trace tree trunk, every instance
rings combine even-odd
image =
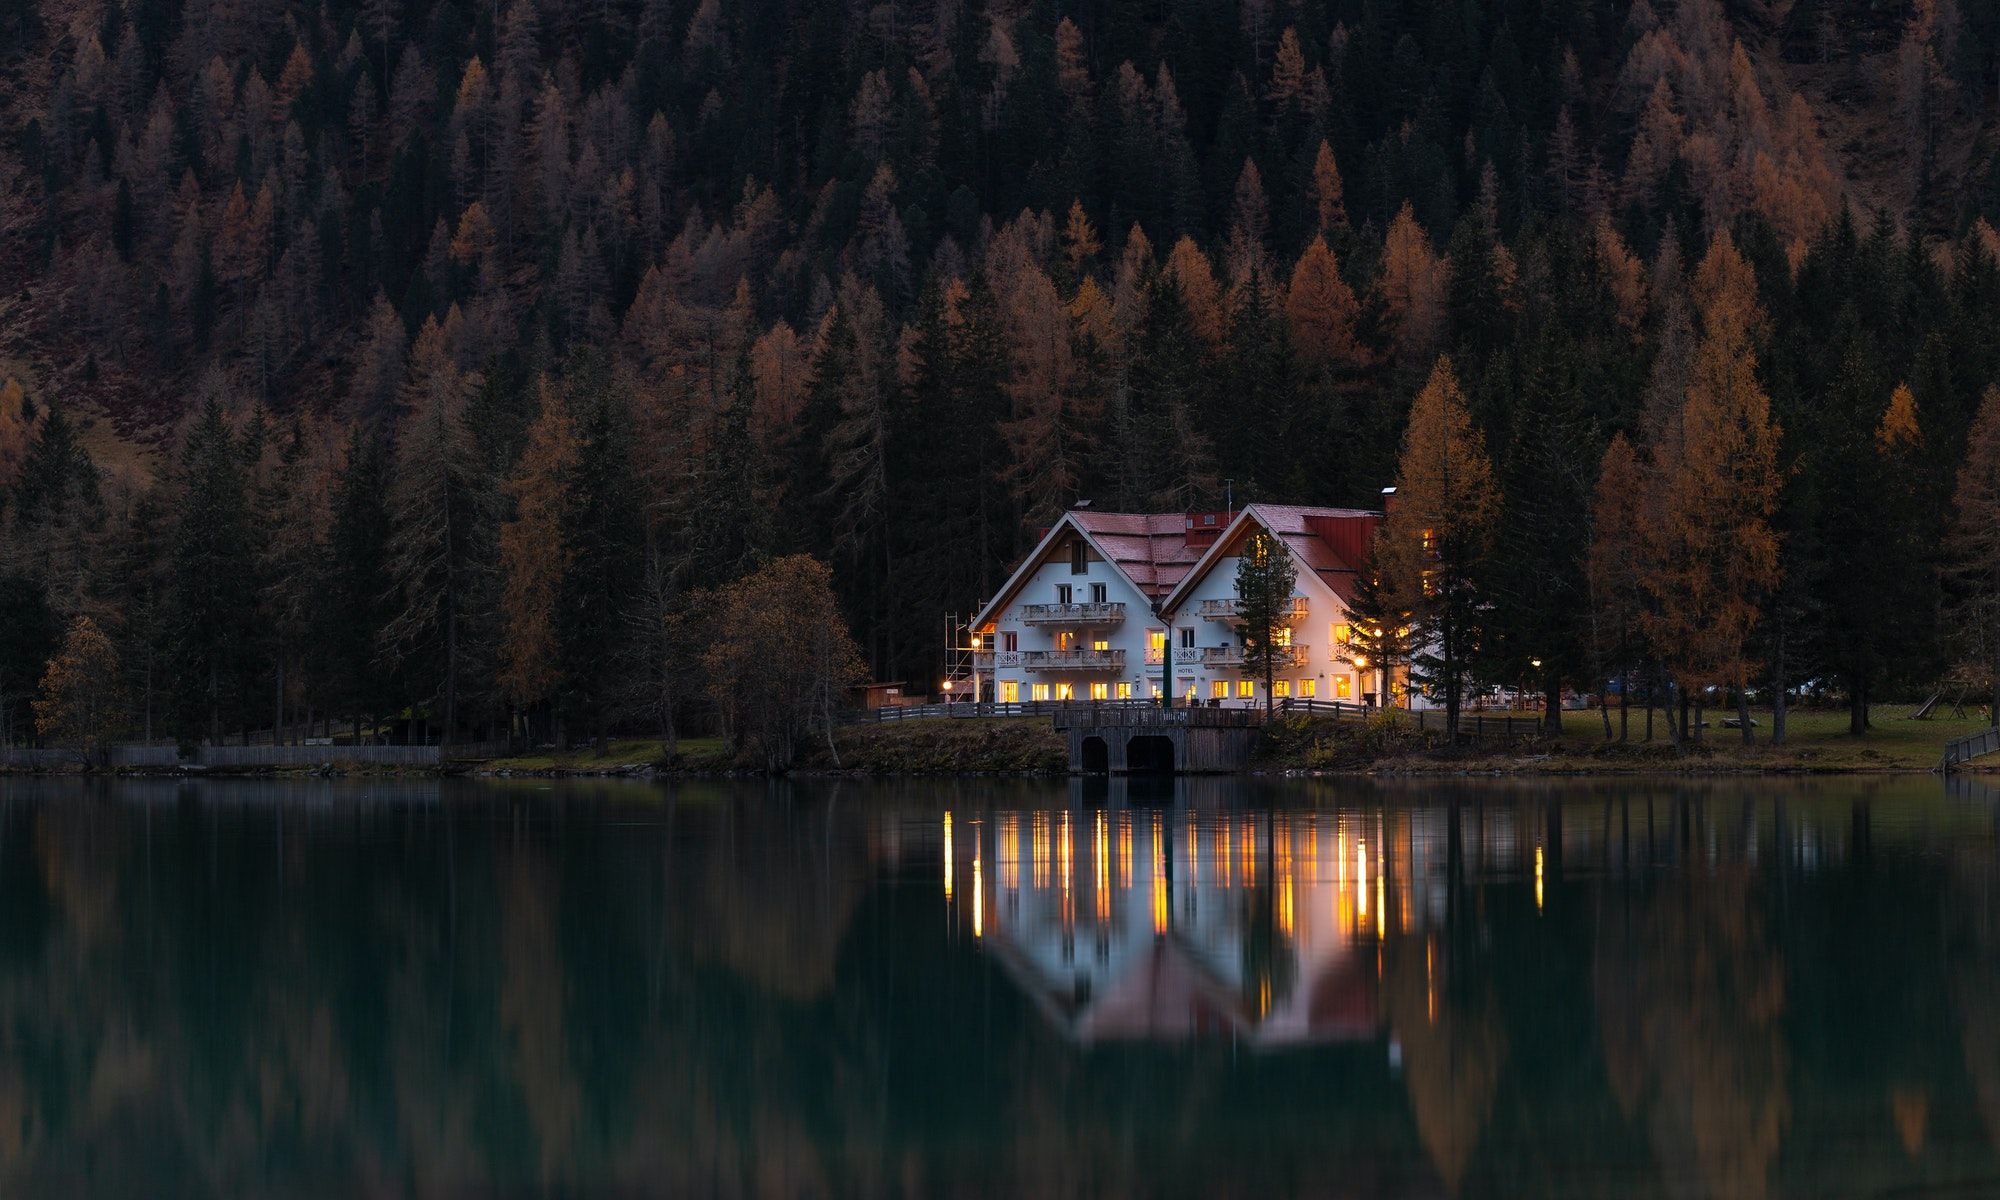
[[[1600,681],[1599,706],[1604,733],[1604,738],[1607,743],[1614,739],[1608,704],[1608,691],[1611,680],[1607,677]],[[1621,707],[1623,702],[1621,691]]]
[[[1754,744],[1754,734],[1751,722],[1747,684],[1737,688],[1737,707],[1743,745],[1750,746]]]
[[[1682,748],[1685,733],[1684,722],[1677,718],[1676,703],[1679,698],[1679,689],[1675,683],[1668,681],[1664,701],[1660,706],[1661,715],[1667,727],[1670,744],[1677,750]],[[1649,738],[1650,740],[1651,711],[1649,707]]]
[[[1857,737],[1864,736],[1868,729],[1868,695],[1865,675],[1857,675],[1850,678],[1849,697],[1850,721],[1850,734]]]
[[[1563,732],[1563,721],[1561,704],[1562,692],[1560,675],[1552,669],[1545,676],[1544,684],[1545,700],[1544,732],[1551,737],[1560,737]]]
[[[1618,739],[1621,744],[1629,742],[1630,712],[1630,671],[1622,670],[1619,677],[1620,689],[1620,722]]]
[[[1781,618],[1773,655],[1773,724],[1770,741],[1774,745],[1784,745],[1786,736],[1787,698],[1788,681],[1785,666],[1785,626]]]

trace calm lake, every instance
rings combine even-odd
[[[0,782],[0,1195],[27,1196],[661,1195],[666,1196],[1994,1196],[2000,1188],[2000,796],[1978,784],[1880,780],[1136,784],[691,785],[414,782]]]

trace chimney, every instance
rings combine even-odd
[[[1397,488],[1393,486],[1381,489],[1381,510],[1385,516],[1392,512],[1395,505]]]

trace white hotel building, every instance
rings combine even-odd
[[[1348,653],[1348,608],[1369,539],[1383,518],[1379,511],[1253,504],[1236,513],[1206,512],[1137,514],[1073,509],[1056,522],[973,622],[980,698],[1000,702],[1158,699],[1164,678],[1170,678],[1176,700],[1262,706],[1264,681],[1245,672],[1234,590],[1238,557],[1246,541],[1260,530],[1277,538],[1291,552],[1296,570],[1289,663],[1274,679],[1273,696],[1361,702],[1380,678]]]

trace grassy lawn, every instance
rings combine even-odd
[[[661,763],[663,756],[662,742],[657,738],[612,740],[601,755],[588,745],[575,747],[566,752],[547,751],[493,760],[480,766],[484,771],[607,771],[627,767],[642,767]],[[683,737],[677,743],[683,764],[700,767],[725,767],[723,741],[719,738],[701,738]]]
[[[1859,738],[1849,733],[1849,715],[1845,709],[1791,709],[1787,715],[1787,744],[1770,746],[1771,710],[1752,708],[1756,745],[1744,748],[1739,730],[1721,726],[1721,720],[1735,717],[1734,709],[1708,712],[1704,737],[1709,753],[1754,766],[1818,768],[1931,768],[1937,763],[1946,741],[1989,727],[1977,714],[1957,719],[1943,705],[1927,720],[1910,720],[1915,705],[1878,705],[1873,708],[1869,733]],[[1564,712],[1565,743],[1580,750],[1603,745],[1602,722],[1596,710]],[[1635,742],[1643,737],[1644,711],[1635,707],[1631,714],[1631,736]],[[1655,713],[1655,742],[1666,743],[1668,735],[1663,717]],[[1615,732],[1619,719],[1615,707],[1610,715]]]

